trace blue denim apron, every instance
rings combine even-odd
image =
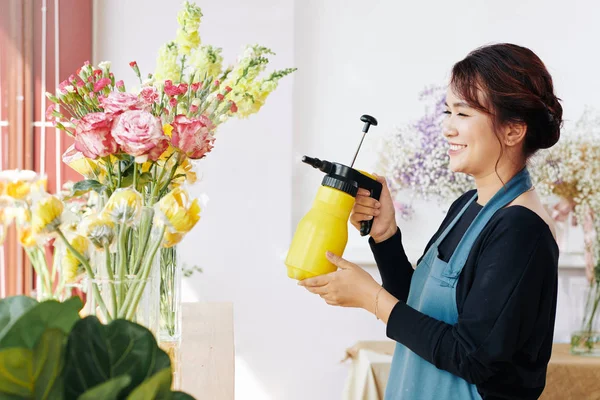
[[[407,305],[429,316],[453,325],[457,324],[458,314],[456,299],[456,284],[467,259],[473,244],[483,229],[495,213],[532,187],[529,171],[525,168],[516,175],[501,189],[493,197],[483,208],[468,228],[447,264],[438,258],[438,247],[472,202],[477,199],[477,193],[473,196],[439,237],[431,246],[418,265],[412,277]],[[396,343],[391,369],[385,395],[385,400],[427,400],[482,399],[477,391],[476,386],[449,372],[439,369],[410,350],[400,343]]]

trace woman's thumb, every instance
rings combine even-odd
[[[382,184],[385,185],[387,184],[386,178],[375,173],[371,174],[374,176],[375,176],[376,180]]]

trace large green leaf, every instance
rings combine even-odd
[[[137,324],[124,320],[116,320],[107,325],[102,325],[96,317],[91,316],[77,322],[71,332],[68,340],[64,374],[65,382],[65,393],[68,398],[76,398],[87,390],[115,377],[127,374],[131,379],[131,383],[120,393],[119,398],[123,398],[144,381],[163,369],[171,367],[168,355],[159,348],[153,335],[149,330]]]
[[[81,196],[87,193],[92,190],[100,194],[107,188],[96,180],[88,179],[90,180],[84,180],[76,182],[73,186],[71,192],[67,198],[68,199]]]
[[[19,318],[30,309],[37,305],[37,301],[30,297],[24,296],[14,296],[0,300],[0,341]]]
[[[6,331],[0,339],[0,349],[15,347],[19,347],[32,349],[38,341],[42,334],[48,329],[55,328],[59,329],[68,334],[75,323],[80,319],[79,314],[82,304],[79,297],[73,297],[62,303],[52,300],[39,303],[22,314]]]
[[[162,370],[145,381],[134,390],[127,398],[127,400],[169,400],[171,397],[171,393],[170,389],[172,380],[172,373],[170,367]]]
[[[171,400],[196,400],[192,396],[186,393],[177,391],[178,392],[172,392]]]
[[[131,383],[131,379],[128,375],[123,375],[118,377],[114,378],[92,388],[79,396],[77,400],[96,400],[100,399],[105,400],[117,400],[121,391]]]
[[[61,400],[63,396],[63,384],[61,375],[63,359],[64,342],[67,336],[59,329],[50,329],[43,333],[40,339],[33,349],[14,347],[0,350],[0,399],[16,398],[42,400]]]

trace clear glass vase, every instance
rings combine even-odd
[[[97,316],[102,323],[109,323],[116,319],[125,319],[147,327],[157,338],[159,331],[160,298],[159,293],[159,256],[157,252],[153,259],[148,261],[147,274],[140,272],[136,274],[127,273],[121,280],[118,274],[107,272],[107,265],[115,264],[115,253],[107,253],[112,258],[112,262],[106,263],[106,253],[98,250],[91,259],[91,264],[96,274],[93,279],[87,278],[86,314]]]
[[[571,353],[576,355],[595,356],[600,356],[600,283],[597,281],[593,281],[586,290],[585,299],[585,306],[580,330],[574,331],[571,335]]]
[[[181,326],[182,322],[181,299],[182,270],[178,260],[178,252],[177,246],[161,249],[160,260],[160,333],[159,337],[161,342],[179,342],[181,338]]]

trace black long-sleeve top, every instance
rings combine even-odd
[[[388,337],[404,345],[412,351],[438,368],[452,373],[475,385],[483,399],[537,399],[544,389],[547,366],[551,353],[556,309],[557,291],[558,247],[547,224],[533,211],[521,206],[510,206],[497,211],[474,243],[457,284],[456,299],[459,316],[456,325],[450,325],[421,313],[406,304],[413,270],[404,250],[400,229],[393,237],[377,244],[370,238],[370,244],[381,275],[384,288],[399,300],[390,314],[386,332]],[[470,224],[483,207],[474,201],[439,246],[439,257],[447,262]],[[453,203],[440,227],[426,247],[424,254],[475,193],[469,190]]]

